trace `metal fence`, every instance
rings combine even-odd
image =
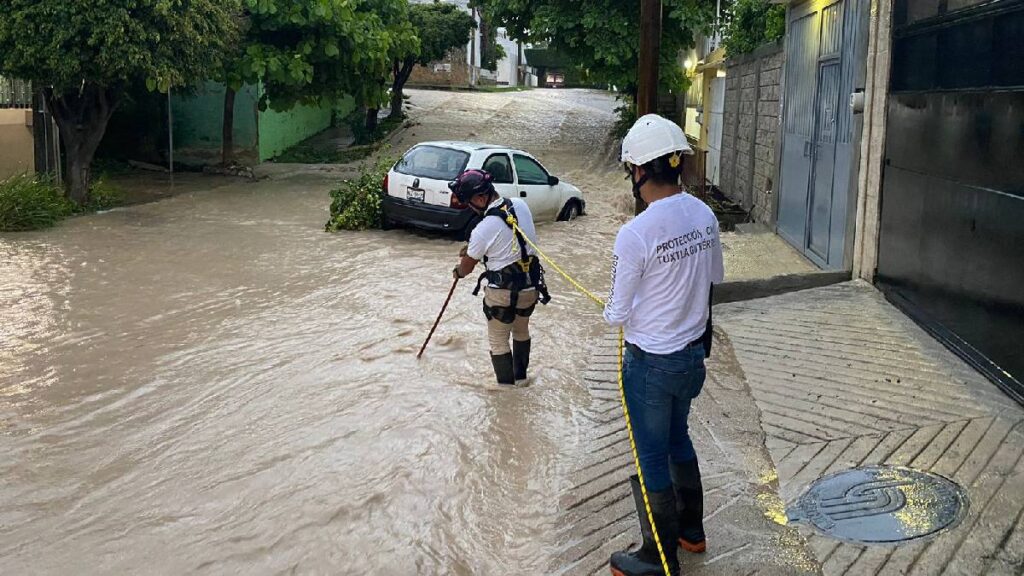
[[[0,108],[32,108],[32,91],[31,84],[26,81],[11,79],[0,76]]]

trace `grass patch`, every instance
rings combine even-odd
[[[67,200],[61,189],[46,178],[23,174],[9,178],[0,182],[0,231],[8,232],[37,230],[52,227],[73,212],[73,204]]]
[[[373,145],[353,146],[346,148],[340,148],[323,143],[313,144],[303,142],[287,150],[273,161],[281,163],[319,164],[343,164],[362,160],[373,154],[377,147]]]
[[[358,112],[349,117],[349,125],[355,138],[356,145],[373,145],[381,142],[404,124],[405,120],[404,116],[396,118],[387,117],[379,121],[376,130],[371,132],[366,129],[365,122],[365,116]]]
[[[109,183],[101,177],[93,182],[90,187],[89,198],[88,202],[80,206],[73,208],[75,213],[80,214],[96,212],[111,209],[125,204],[125,194],[121,189]]]
[[[364,230],[380,228],[383,220],[383,180],[397,159],[385,156],[372,163],[366,163],[360,167],[359,175],[354,179],[344,181],[340,187],[330,192],[332,202],[330,208],[330,218],[324,229],[329,232]]]
[[[275,162],[284,163],[317,164],[346,164],[366,159],[381,149],[385,140],[405,123],[405,118],[386,118],[379,123],[378,128],[373,134],[367,132],[362,122],[366,119],[360,114],[353,114],[348,120],[357,144],[352,146],[341,148],[325,140],[313,137],[290,148],[274,159]]]

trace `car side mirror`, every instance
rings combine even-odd
[[[555,186],[559,184],[560,182],[559,178],[555,176],[549,176],[548,182],[549,186]]]

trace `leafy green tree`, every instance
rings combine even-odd
[[[510,37],[518,41],[538,43],[542,42],[566,56],[583,70],[590,81],[613,84],[629,95],[636,93],[639,49],[639,30],[640,0],[473,0],[493,25],[505,27]],[[663,89],[678,91],[686,86],[685,76],[677,61],[678,51],[693,47],[695,32],[709,29],[714,16],[715,2],[708,0],[663,0],[663,30],[661,42],[661,84]]]
[[[262,82],[265,88],[259,106],[280,111],[288,110],[298,104],[331,105],[346,95],[351,95],[359,106],[376,110],[385,99],[387,79],[395,59],[418,51],[418,42],[408,18],[407,0],[242,0],[242,11],[239,17],[245,35],[222,74],[228,86],[225,96],[224,162],[229,164],[231,157],[235,92],[247,83]]]
[[[782,38],[785,33],[785,6],[771,4],[766,0],[736,0],[727,8],[728,22],[723,31],[723,44],[730,55],[738,55],[748,53],[765,44]]]
[[[497,28],[492,25],[486,25],[482,26],[481,43],[481,67],[495,73],[499,62],[507,56],[503,47],[497,42]]]
[[[464,12],[454,5],[436,2],[427,4],[415,4],[410,6],[409,19],[419,40],[420,48],[418,54],[410,53],[394,61],[391,103],[391,118],[401,117],[404,93],[404,87],[417,64],[425,66],[433,62],[443,59],[450,50],[468,44],[476,24],[472,16]]]
[[[215,71],[226,47],[234,43],[236,27],[230,16],[238,10],[232,0],[105,0],[87,1],[49,0],[6,0],[0,12],[0,74],[32,81],[42,91],[47,108],[57,123],[66,153],[66,193],[71,200],[80,205],[88,201],[92,160],[112,115],[125,96],[128,85],[144,81],[150,89],[166,91],[175,86],[190,85]]]

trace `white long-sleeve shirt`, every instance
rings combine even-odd
[[[709,312],[710,286],[724,281],[723,257],[717,218],[706,204],[688,194],[682,193],[653,202],[644,212],[622,227],[616,239],[612,267],[612,287],[604,312],[605,319],[611,326],[624,326],[626,340],[649,353],[667,354],[681,350],[702,336],[705,330]]]

